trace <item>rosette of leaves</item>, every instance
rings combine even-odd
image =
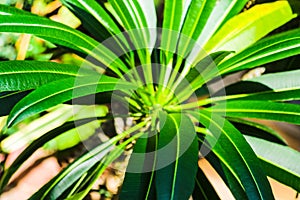
[[[67,6],[82,22],[81,32],[59,23],[7,6],[0,5],[0,32],[12,32],[32,34],[87,58],[84,67],[40,61],[9,61],[0,63],[0,92],[15,92],[14,101],[7,101],[8,95],[1,96],[0,100],[8,105],[2,115],[8,115],[6,126],[2,131],[2,139],[13,126],[31,116],[57,105],[72,101],[76,104],[79,100],[89,95],[95,95],[94,103],[117,104],[128,110],[118,114],[118,110],[107,115],[108,120],[115,116],[131,117],[134,121],[133,126],[100,145],[78,158],[32,196],[31,199],[83,199],[106,167],[123,153],[129,145],[134,145],[120,193],[120,199],[189,199],[191,195],[195,199],[216,199],[221,198],[198,165],[199,152],[212,165],[237,199],[274,199],[267,175],[300,192],[299,153],[287,146],[285,142],[276,132],[262,124],[248,120],[252,118],[281,121],[300,125],[300,106],[286,102],[300,99],[299,70],[285,71],[260,76],[225,87],[221,78],[238,71],[249,69],[300,54],[300,29],[286,31],[270,36],[266,35],[296,17],[287,1],[277,1],[256,5],[241,13],[248,0],[184,0],[180,1],[166,0],[158,3],[163,7],[163,17],[156,10],[155,2],[151,0],[110,0],[101,2],[90,0],[62,0],[63,4]],[[55,137],[73,128],[83,126],[95,118],[86,118],[65,123],[35,139],[3,174],[0,187],[2,191],[14,173],[33,152]],[[222,89],[216,92],[206,88],[210,82],[221,82]],[[6,143],[4,138],[1,144],[3,152]],[[28,94],[23,92],[34,90]]]

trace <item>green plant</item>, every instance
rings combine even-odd
[[[5,137],[16,124],[35,114],[40,113],[54,106],[73,100],[73,104],[81,104],[84,96],[95,95],[90,103],[100,102],[111,105],[112,111],[105,117],[93,115],[86,118],[74,119],[40,136],[31,143],[10,167],[5,170],[0,183],[2,191],[13,174],[33,152],[60,134],[95,120],[102,120],[118,117],[135,119],[133,126],[91,150],[77,159],[31,197],[31,199],[83,199],[106,167],[123,153],[130,144],[134,145],[120,193],[120,199],[187,199],[192,195],[194,199],[220,199],[198,164],[199,151],[206,158],[219,174],[237,199],[274,199],[267,176],[274,178],[300,192],[299,153],[288,147],[283,139],[271,129],[247,118],[255,118],[282,121],[300,125],[300,106],[285,101],[300,99],[299,70],[287,71],[265,75],[236,83],[227,87],[222,84],[222,77],[241,70],[249,69],[292,56],[300,54],[300,28],[266,37],[267,34],[296,17],[287,1],[278,1],[257,5],[240,14],[248,0],[220,0],[164,1],[163,21],[156,20],[155,4],[153,0],[108,1],[102,4],[92,0],[61,0],[81,21],[85,30],[89,31],[92,37],[62,24],[11,7],[0,5],[0,32],[13,32],[33,34],[72,51],[88,59],[80,66],[37,61],[8,61],[0,63],[0,92],[16,91],[18,101],[7,102],[7,95],[1,95],[0,101],[9,104],[10,109],[1,115],[9,114],[6,125],[2,131],[2,139],[1,145],[3,152],[11,136]],[[218,81],[223,88],[216,92],[206,88],[213,81]],[[119,109],[113,109],[114,105],[123,106],[125,113]],[[34,90],[24,97],[23,91]]]

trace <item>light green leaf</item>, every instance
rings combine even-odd
[[[222,63],[218,66],[219,74],[223,74],[245,69],[250,69],[254,67],[259,66],[271,62],[282,59],[299,54],[300,52],[300,29],[296,29],[265,38],[246,49],[240,53],[230,58]]]
[[[219,113],[223,114],[228,117],[247,118],[253,118],[273,120],[286,122],[296,124],[300,124],[300,106],[295,104],[285,103],[279,103],[268,101],[252,101],[244,100],[238,101],[229,101],[225,103],[221,103],[207,109],[208,110],[214,113]]]
[[[300,192],[300,183],[299,185],[300,177],[300,169],[298,164],[300,163],[300,154],[298,151],[294,150],[289,147],[273,143],[263,140],[252,137],[246,136],[247,140],[253,149],[260,159],[262,164],[262,168],[265,170],[267,175],[273,178],[286,185],[291,187]]]
[[[150,47],[150,33],[148,24],[149,20],[147,21],[146,17],[140,4],[144,4],[146,2],[142,1],[135,0],[127,1],[109,0],[109,2],[116,13],[122,22],[124,26],[125,30],[127,30],[130,37],[136,49],[138,49]],[[148,3],[154,2],[150,0]],[[152,18],[156,18],[155,14]],[[154,8],[153,6],[149,8]]]
[[[90,76],[74,78],[71,78],[55,81],[40,87],[29,95],[20,101],[14,108],[10,114],[7,124],[8,127],[13,125],[32,115],[43,111],[49,108],[75,98],[82,97],[87,95],[115,90],[122,90],[133,89],[136,87],[129,82],[121,81],[121,80],[103,75],[99,76]]]
[[[255,5],[254,7],[238,15],[233,17],[227,21],[217,33],[209,40],[207,44],[204,48],[206,52],[225,51],[230,51],[239,52],[249,46],[253,44],[260,39],[266,35],[270,32],[286,23],[297,16],[297,15],[293,13],[289,4],[287,1],[277,1],[275,2]]]
[[[161,43],[160,45],[163,50],[167,51],[167,64],[171,58],[171,54],[169,53],[174,53],[176,49],[177,41],[178,39],[181,26],[181,20],[183,16],[182,17],[184,6],[184,2],[186,1],[165,1],[164,8],[164,10],[163,17],[164,15],[162,29],[163,27],[161,38]]]
[[[233,16],[239,13],[247,1],[245,0],[207,0],[206,6],[207,6],[204,11],[204,16],[202,20],[201,18],[201,23],[205,24],[203,28],[202,29],[201,33],[196,41],[197,45],[195,47],[192,51],[190,57],[189,55],[188,60],[190,60],[190,63],[196,63],[200,61],[205,55],[206,54],[203,50],[203,48],[209,40],[221,26],[222,24],[228,20],[228,18]]]
[[[0,64],[0,91],[9,91],[24,90],[35,89],[42,85],[61,79],[73,77],[77,77],[89,75],[96,73],[95,71],[80,69],[80,67],[71,65],[61,64],[53,62],[29,61],[2,61]]]
[[[193,191],[197,171],[198,167],[197,163],[198,159],[198,144],[193,123],[189,117],[179,114],[169,114],[166,116],[161,115],[159,119],[166,118],[165,122],[160,121],[160,130],[158,142],[158,146],[157,165],[158,169],[155,174],[157,199],[188,199]]]
[[[268,181],[264,172],[260,167],[258,159],[253,151],[240,132],[232,125],[227,120],[222,118],[222,117],[206,111],[204,110],[200,110],[200,113],[191,113],[200,120],[200,123],[204,125],[209,130],[211,134],[206,134],[205,139],[210,145],[213,152],[221,161],[231,172],[245,190],[246,194],[249,199],[273,199],[272,191]]]

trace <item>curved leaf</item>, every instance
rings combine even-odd
[[[61,64],[53,62],[29,61],[2,61],[0,64],[0,91],[7,91],[26,90],[35,89],[45,84],[61,79],[72,77],[78,77],[86,75],[91,75],[97,73],[94,71],[80,69],[80,67],[71,65]]]
[[[267,101],[258,101],[243,100],[239,101],[229,101],[226,103],[221,103],[214,106],[206,110],[210,110],[211,112],[224,114],[229,117],[246,118],[254,118],[281,121],[287,122],[295,124],[300,124],[300,106],[298,105],[286,103],[278,103]]]
[[[0,4],[0,15],[14,15],[14,14],[18,15],[22,15],[37,16],[33,14],[32,13],[28,12],[25,11],[20,9],[15,9],[17,8],[8,5],[2,4]]]
[[[49,41],[69,48],[87,55],[93,56],[120,76],[122,76],[118,69],[122,69],[125,73],[128,69],[124,64],[115,54],[98,42],[90,37],[84,34],[79,31],[57,22],[52,21],[46,18],[35,16],[22,16],[22,18],[16,15],[10,16],[0,16],[0,32],[12,32],[33,34]],[[63,35],[65,37],[60,37]]]
[[[95,119],[84,119],[74,122],[68,122],[61,126],[45,134],[33,142],[23,151],[22,152],[11,165],[9,168],[5,169],[5,171],[2,177],[1,178],[0,187],[0,191],[2,191],[12,176],[19,168],[32,154],[34,152],[39,148],[41,147],[49,141],[54,138],[58,135],[71,129],[76,127],[90,122]]]
[[[155,154],[151,155],[146,154],[149,152],[155,152],[157,148],[157,136],[155,135],[148,138],[139,138],[136,143],[134,147],[132,156],[130,158],[127,168],[128,171],[126,172],[122,188],[120,195],[120,199],[150,199],[148,200],[155,199],[154,175],[155,170],[148,172],[148,169],[154,169],[156,161]]]
[[[300,177],[300,169],[298,164],[300,163],[300,153],[297,151],[290,148],[291,147],[284,146],[266,141],[252,137],[246,136],[247,140],[253,149],[260,159],[263,167],[267,175],[273,178],[286,185],[291,187],[300,192],[300,183],[299,185]]]
[[[246,0],[207,0],[206,3],[207,4],[205,9],[204,16],[201,20],[201,21],[204,25],[198,38],[196,42],[197,45],[195,47],[192,51],[188,59],[192,63],[196,63],[200,61],[203,57],[203,53],[204,53],[203,49],[202,49],[208,41],[222,25],[225,22],[231,17],[239,13],[247,2]]]
[[[157,199],[188,199],[193,191],[198,165],[197,163],[198,159],[198,146],[194,126],[189,117],[179,114],[170,114],[164,117],[160,115],[160,118],[167,118],[164,124],[160,123],[160,131],[158,141],[158,149],[157,166],[159,167],[155,174],[156,187],[157,195]],[[168,164],[166,167],[161,168],[160,166],[164,166]]]
[[[250,9],[238,15],[233,17],[227,21],[217,33],[212,37],[204,48],[206,52],[225,51],[230,51],[239,52],[244,49],[251,45],[266,35],[270,32],[286,23],[297,16],[293,13],[289,4],[287,1],[276,1],[276,2],[261,4],[256,5]]]
[[[71,78],[55,81],[40,87],[29,95],[20,101],[14,108],[10,114],[7,124],[8,127],[11,126],[32,115],[43,111],[58,104],[60,104],[69,100],[80,97],[100,92],[104,92],[109,91],[121,89],[120,90],[134,89],[136,87],[129,82],[125,82],[115,78],[110,77],[103,75],[99,76],[89,76],[83,77]]]
[[[255,154],[240,132],[229,122],[225,119],[220,116],[215,115],[212,117],[210,112],[204,110],[200,110],[200,113],[192,113],[195,117],[199,119],[200,123],[204,125],[209,130],[211,134],[207,134],[205,138],[211,146],[212,150],[216,155],[226,166],[231,172],[238,181],[244,188],[249,199],[273,199],[272,191],[264,171],[260,168],[259,161]]]
[[[256,43],[250,47],[246,49],[240,53],[230,58],[222,63],[218,66],[219,74],[223,74],[245,69],[249,69],[261,65],[281,59],[296,55],[300,53],[300,29],[296,29],[294,30],[288,31],[272,36],[266,38]]]

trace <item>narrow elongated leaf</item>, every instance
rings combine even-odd
[[[166,116],[160,116],[160,118],[166,118],[165,124],[161,124],[158,142],[158,157],[157,164],[158,170],[156,171],[155,178],[156,183],[157,199],[188,199],[193,191],[197,171],[198,145],[196,138],[194,126],[190,118],[184,115],[176,114],[170,114]]]
[[[268,74],[264,75],[234,84],[229,86],[225,88],[227,96],[226,99],[231,99],[235,100],[239,99],[246,100],[272,100],[281,101],[296,100],[300,99],[300,84],[299,80],[300,70],[293,70],[293,71],[273,73],[274,74]]]
[[[253,44],[260,39],[266,35],[270,32],[286,23],[296,16],[292,11],[290,6],[287,1],[275,1],[277,2],[256,5],[252,8],[228,20],[216,34],[212,37],[204,48],[206,52],[225,51],[230,51],[239,52],[249,46]]]
[[[34,16],[32,15],[36,16],[35,15],[29,12],[27,12],[23,10],[14,8],[14,7],[8,5],[2,4],[0,4],[0,15],[15,15],[13,14],[21,15],[25,15]]]
[[[126,72],[127,68],[117,56],[107,48],[90,37],[78,31],[60,23],[52,21],[46,18],[34,16],[24,16],[21,18],[15,15],[10,16],[0,16],[0,32],[12,32],[33,34],[49,41],[69,48],[87,55],[93,56],[120,76],[119,68]],[[65,37],[60,37],[63,35]]]
[[[142,1],[135,0],[127,1],[109,0],[109,2],[122,22],[122,23],[127,31],[128,29],[129,33],[129,35],[132,41],[135,46],[135,48],[139,49],[149,47],[150,39],[150,33],[148,29],[148,23],[144,14],[142,8],[140,4],[144,2]],[[129,30],[135,30],[132,32]]]
[[[273,199],[272,191],[270,187],[269,183],[264,172],[260,167],[259,161],[255,154],[240,132],[232,125],[225,119],[219,116],[214,115],[212,119],[211,113],[204,110],[200,110],[200,113],[194,113],[193,115],[199,119],[201,124],[203,124],[206,128],[210,130],[211,134],[207,134],[205,138],[212,147],[212,150],[217,156],[231,172],[242,186],[243,186],[249,199]]]
[[[300,153],[297,151],[290,148],[291,147],[284,146],[266,141],[252,137],[246,136],[247,140],[253,149],[260,159],[263,167],[267,175],[273,178],[286,185],[291,187],[300,192],[300,183],[299,185],[300,177],[300,171],[298,163],[300,162]]]
[[[10,179],[11,177],[19,168],[32,154],[34,152],[39,148],[49,141],[54,138],[58,135],[64,132],[76,127],[87,123],[95,119],[84,119],[74,122],[68,122],[61,126],[49,132],[36,140],[32,143],[23,151],[22,152],[12,164],[9,168],[5,169],[4,175],[1,178],[0,187],[0,191],[2,191]]]
[[[85,173],[90,169],[96,164],[100,162],[107,153],[112,150],[113,144],[111,141],[108,141],[90,151],[84,154],[73,162],[49,182],[46,184],[29,199],[33,200],[48,199],[55,200],[61,195],[75,182]]]
[[[230,190],[233,196],[237,199],[246,199],[248,198],[245,191],[244,187],[241,185],[239,180],[237,179],[236,178],[234,173],[223,163],[222,162],[213,152],[211,152],[204,158],[206,158],[223,180]]]
[[[186,1],[165,1],[164,7],[163,22],[162,29],[163,27],[161,39],[161,43],[160,45],[162,49],[168,52],[167,55],[167,61],[168,63],[171,55],[168,53],[174,53],[176,49],[177,41],[178,39],[181,26],[181,22],[184,6],[184,2]]]
[[[221,103],[214,106],[208,109],[212,112],[224,114],[229,117],[248,118],[253,118],[273,120],[287,122],[295,124],[300,124],[300,107],[299,105],[284,103],[278,103],[267,101],[252,101],[242,100],[240,101],[230,101],[226,103]]]
[[[205,16],[201,19],[201,23],[205,25],[204,26],[196,42],[197,44],[193,50],[192,50],[191,54],[188,58],[188,61],[189,59],[191,63],[196,63],[200,61],[205,55],[203,55],[203,49],[202,49],[208,41],[215,33],[228,18],[235,15],[240,12],[243,7],[243,5],[245,5],[247,1],[245,0],[208,0],[210,1],[206,1],[207,6],[206,7],[203,14]]]
[[[129,161],[127,168],[127,170],[120,195],[120,199],[147,199],[152,200],[150,199],[155,199],[155,187],[154,183],[155,163],[155,153],[157,146],[157,137],[155,134],[153,137],[145,138],[139,138],[136,143],[134,147],[133,153]],[[153,168],[153,171],[148,170]]]
[[[300,53],[300,29],[297,29],[289,31],[269,37],[268,37],[260,41],[236,55],[225,61],[218,66],[219,72],[221,74],[223,74],[239,70],[248,69],[261,65],[278,60],[292,56]]]
[[[121,32],[119,28],[115,22],[111,17],[100,4],[93,0],[84,0],[86,1],[80,0],[62,0],[63,3],[72,10],[74,10],[76,14],[76,8],[78,8],[84,10],[85,12],[86,13],[91,15],[111,33],[114,34],[118,34]]]
[[[65,102],[72,99],[96,93],[109,91],[121,89],[120,90],[132,89],[136,87],[128,82],[124,82],[115,78],[110,77],[103,75],[99,76],[89,76],[80,78],[71,78],[55,81],[40,87],[29,95],[20,101],[14,108],[10,114],[7,124],[8,127],[32,115],[43,111],[58,104]]]
[[[91,75],[97,73],[94,71],[80,69],[80,67],[71,65],[61,64],[53,62],[29,61],[2,61],[0,64],[0,91],[7,91],[26,90],[35,89],[42,85],[61,79],[72,77],[78,77],[86,75]]]

